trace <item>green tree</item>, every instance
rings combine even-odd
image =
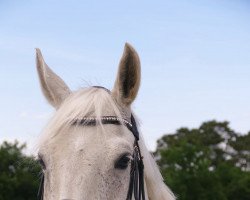
[[[250,133],[244,136],[240,136],[231,129],[230,128],[228,122],[221,122],[211,121],[204,123],[197,129],[180,128],[176,133],[164,136],[158,140],[157,150],[155,154],[158,159],[158,163],[161,169],[166,182],[175,193],[179,200],[236,200],[247,200],[250,196],[250,162],[249,158],[250,152],[249,146],[250,142]]]
[[[20,145],[17,141],[13,143],[3,142],[0,147],[0,200],[33,200],[37,199],[36,194],[38,189],[39,181],[39,173],[41,169],[39,165],[34,158],[35,157],[25,155],[22,151],[26,148],[25,144]]]

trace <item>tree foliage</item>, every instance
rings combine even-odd
[[[250,132],[246,135],[240,135],[231,129],[230,128],[228,122],[222,122],[210,121],[204,123],[197,129],[180,128],[176,133],[169,135],[164,135],[157,143],[157,149],[155,154],[164,177],[167,183],[177,196],[179,200],[236,200],[248,200],[250,196]]]
[[[22,145],[17,142],[13,143],[3,142],[0,147],[0,200],[33,200],[37,199],[36,196],[38,188],[39,182],[39,177],[40,167],[37,163],[34,157],[25,155],[23,152],[26,146],[23,143]]]

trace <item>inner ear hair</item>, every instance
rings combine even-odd
[[[118,101],[126,105],[127,106],[131,104],[133,102],[137,95],[139,89],[141,76],[141,70],[139,57],[136,51],[135,50],[130,44],[126,43],[125,45],[124,52],[119,64],[119,68],[117,77],[113,93],[117,95],[118,97]]]
[[[137,64],[133,57],[129,54],[131,54],[131,52],[128,52],[125,59],[122,61],[121,62],[121,65],[125,66],[121,68],[120,78],[121,82],[121,90],[123,98],[129,98],[131,94],[133,97],[136,89],[135,87],[137,86],[136,84],[138,75],[136,74],[138,73],[136,65]],[[124,60],[124,63],[122,63],[123,62]]]

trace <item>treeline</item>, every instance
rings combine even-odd
[[[157,141],[157,148],[154,154],[162,173],[166,183],[174,192],[179,200],[250,200],[250,132],[246,135],[239,134],[230,128],[228,122],[221,122],[211,121],[203,123],[198,129],[179,128],[175,133],[165,135]],[[0,200],[35,200],[39,185],[39,176],[41,169],[34,157],[25,155],[23,151],[26,147],[17,142],[13,143],[3,142],[0,147]]]
[[[19,144],[17,141],[13,143],[3,142],[0,147],[0,200],[36,200],[39,182],[39,174],[41,170],[39,165],[34,157],[25,155],[23,151],[27,146],[23,144]]]
[[[176,131],[176,133],[164,135],[157,143],[157,148],[155,155],[162,172],[164,179],[180,200],[250,200],[250,132],[246,135],[240,135],[230,128],[228,122],[221,122],[211,121],[202,124],[199,128],[195,129],[182,128]]]

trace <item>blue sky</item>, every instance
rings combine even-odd
[[[53,112],[53,108],[49,106],[43,97],[40,90],[35,65],[35,48],[40,47],[49,66],[74,90],[87,84],[102,85],[111,89],[117,72],[117,67],[125,42],[131,43],[137,50],[140,56],[142,65],[142,83],[138,98],[134,105],[134,109],[141,120],[145,139],[150,148],[154,149],[156,140],[166,133],[171,133],[182,126],[189,127],[197,127],[204,121],[213,119],[230,121],[232,128],[242,133],[250,131],[250,11],[250,3],[246,0],[233,0],[219,1],[211,0],[195,1],[189,0],[167,1],[82,1],[49,0],[37,1],[33,0],[21,1],[0,1],[0,88],[1,92],[0,105],[0,141],[7,139],[12,141],[16,139],[28,142],[29,148],[33,146],[37,137]]]

